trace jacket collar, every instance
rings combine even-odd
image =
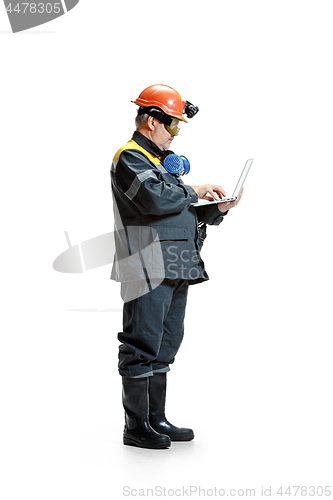
[[[132,137],[132,141],[133,140],[143,148],[157,157],[161,156],[163,152],[159,149],[157,145],[137,131],[135,131]]]

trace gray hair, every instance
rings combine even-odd
[[[139,129],[148,119],[149,115],[145,113],[144,114],[137,114],[137,116],[135,118],[135,124],[137,129]],[[138,112],[139,113],[139,109]]]

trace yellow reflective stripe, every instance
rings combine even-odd
[[[113,161],[117,163],[119,159],[120,154],[125,150],[128,149],[134,149],[142,151],[148,159],[157,165],[161,164],[161,162],[159,158],[154,156],[136,143],[135,141],[131,139],[130,141],[129,141],[123,146],[118,150],[113,159]]]

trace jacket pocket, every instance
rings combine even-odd
[[[153,225],[155,226],[150,226],[157,231],[159,238],[160,241],[173,241],[188,240],[188,233],[189,231],[187,227],[183,226],[179,226],[175,227],[171,226]]]

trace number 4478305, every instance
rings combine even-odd
[[[60,3],[34,3],[28,2],[30,3],[17,3],[13,8],[10,2],[6,8],[9,13],[32,13],[30,14],[39,13],[53,13],[57,14],[61,12]]]

